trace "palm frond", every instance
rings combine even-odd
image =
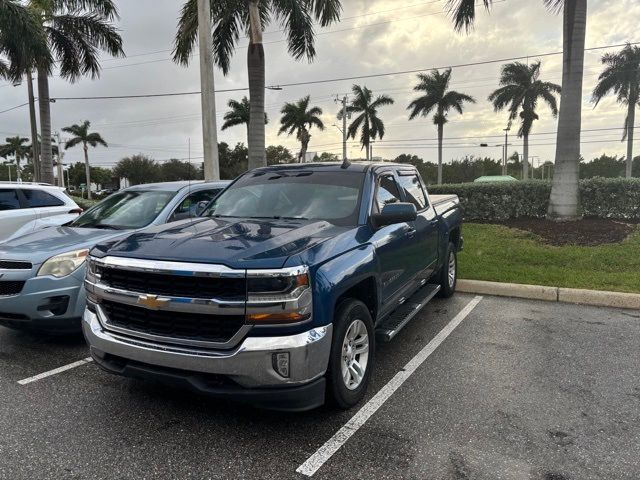
[[[451,17],[454,23],[454,27],[456,31],[469,31],[472,29],[476,16],[476,0],[448,0],[445,8],[447,12]],[[486,10],[489,11],[492,5],[492,0],[481,0]]]

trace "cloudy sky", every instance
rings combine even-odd
[[[473,33],[456,34],[443,10],[446,0],[343,0],[343,21],[327,29],[318,30],[316,62],[297,62],[288,56],[279,24],[270,25],[264,38],[267,61],[267,85],[272,85],[434,68],[527,56],[523,61],[542,60],[542,79],[561,83],[561,55],[538,56],[559,51],[562,47],[561,18],[546,11],[541,0],[497,0],[491,14],[481,12]],[[69,84],[56,77],[51,80],[51,97],[130,95],[198,91],[200,86],[197,56],[188,68],[177,66],[169,59],[181,0],[116,0],[120,11],[118,26],[122,32],[127,59],[104,59],[101,78]],[[202,156],[199,96],[190,96],[124,100],[58,101],[52,105],[53,130],[88,119],[110,144],[109,149],[99,148],[90,152],[93,165],[112,166],[124,156],[142,152],[159,160],[187,157],[190,138],[192,160]],[[507,115],[494,112],[485,98],[496,88],[501,62],[477,66],[462,66],[453,68],[452,87],[478,99],[462,116],[453,113],[446,128],[445,161],[468,155],[501,156],[499,146]],[[414,96],[415,74],[396,74],[354,81],[394,98],[397,103],[380,111],[387,128],[385,139],[374,146],[374,155],[391,159],[402,153],[416,154],[427,160],[437,160],[435,128],[430,117],[409,122],[406,108]],[[311,94],[313,103],[324,109],[325,132],[313,131],[311,151],[341,153],[341,133],[333,126],[338,108],[334,98],[349,93],[354,80],[284,88],[280,91],[267,91],[266,108],[271,121],[267,128],[267,144],[283,144],[296,153],[298,145],[294,137],[277,136],[279,111],[283,103]],[[619,141],[625,113],[611,97],[594,109],[588,100],[600,69],[600,57],[611,48],[586,52],[583,128],[583,154],[588,160],[602,153],[624,155],[626,146]],[[588,48],[639,41],[640,2],[636,0],[590,0],[587,39]],[[531,153],[542,160],[553,160],[556,123],[547,108],[541,108],[531,141]],[[241,40],[228,77],[216,70],[216,88],[221,90],[247,87],[245,40]],[[29,136],[28,109],[20,108],[0,115],[0,137],[19,134]],[[27,88],[0,83],[0,111],[26,102]],[[246,142],[246,129],[238,127],[219,133],[219,140],[229,143]],[[219,126],[229,99],[242,97],[242,92],[217,94]],[[67,151],[64,163],[82,161],[82,151],[78,148]],[[352,159],[362,155],[356,142],[348,144]],[[521,150],[520,140],[514,139],[511,150]],[[479,148],[480,143],[490,143],[490,148]]]

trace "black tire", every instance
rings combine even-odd
[[[438,294],[439,297],[444,298],[449,298],[455,293],[457,282],[457,274],[458,270],[456,246],[450,242],[445,255],[445,261],[438,275],[438,283],[441,288]],[[451,282],[449,277],[450,269],[450,262],[453,261],[454,271],[453,282]]]
[[[375,363],[375,331],[370,312],[364,303],[354,299],[346,299],[340,303],[336,311],[334,319],[332,345],[327,374],[328,401],[341,409],[348,409],[359,403],[365,395],[371,378]],[[368,355],[363,377],[358,386],[354,388],[348,388],[342,375],[343,345],[349,328],[356,320],[360,320],[364,324],[368,337]]]

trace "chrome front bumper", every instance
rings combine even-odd
[[[84,334],[94,356],[104,358],[106,354],[147,365],[195,373],[221,375],[229,378],[242,387],[248,388],[271,387],[290,387],[307,384],[321,378],[327,370],[331,347],[332,325],[312,329],[301,334],[278,337],[248,337],[232,350],[212,350],[153,343],[105,330],[96,314],[86,309],[82,321]],[[284,378],[274,369],[274,354],[289,352],[289,378]]]

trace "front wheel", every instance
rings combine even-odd
[[[365,394],[370,380],[374,364],[375,338],[373,323],[369,310],[362,302],[352,299],[344,300],[338,307],[334,323],[334,333],[327,377],[331,400],[340,408],[347,409],[352,407],[361,401]]]
[[[438,295],[443,298],[450,298],[455,292],[457,281],[457,257],[456,248],[453,243],[449,243],[445,258],[445,262],[440,272],[439,279],[439,283],[441,288]]]

